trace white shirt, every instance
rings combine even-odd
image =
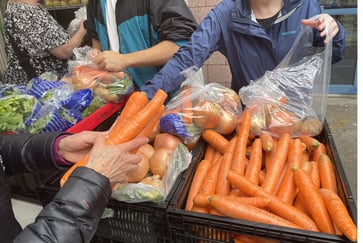
[[[115,10],[117,0],[107,0],[106,3],[106,22],[108,37],[110,44],[110,50],[117,52],[119,52],[119,36],[118,34],[116,21]]]

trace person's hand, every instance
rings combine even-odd
[[[106,134],[106,132],[84,131],[79,133],[78,133],[67,136],[61,139],[59,143],[58,151],[59,153],[66,161],[75,163],[76,162],[80,160],[87,154],[88,154],[92,147],[98,135],[102,134]]]
[[[142,145],[148,143],[148,139],[144,137],[136,138],[128,142],[118,145],[105,145],[105,136],[101,135],[97,137],[97,138],[92,149],[89,154],[86,166],[109,178],[111,185],[114,185],[120,183],[125,183],[129,180],[126,175],[128,172],[136,169],[141,159],[139,155],[130,153],[133,149],[137,148]]]
[[[95,57],[94,62],[95,63],[101,67],[102,69],[115,72],[122,71],[126,68],[127,68],[127,61],[125,57],[125,55],[115,52],[111,51],[103,51]]]
[[[338,32],[339,30],[338,24],[334,18],[328,14],[320,14],[316,20],[310,19],[305,19],[301,20],[301,23],[307,26],[313,27],[317,29],[320,33],[321,38],[322,37],[326,36],[325,37],[324,43],[328,43],[331,39],[333,39]]]

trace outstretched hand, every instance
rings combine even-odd
[[[133,150],[144,144],[148,143],[148,139],[144,137],[136,138],[128,142],[118,145],[105,145],[105,136],[100,135],[97,138],[91,151],[90,151],[86,166],[109,178],[111,185],[114,185],[120,183],[125,183],[129,180],[126,175],[129,171],[135,170],[141,160],[141,156],[129,152]]]
[[[312,19],[305,19],[301,20],[301,23],[307,26],[313,27],[317,29],[320,33],[320,37],[325,37],[324,43],[327,43],[335,37],[339,30],[338,25],[336,21],[333,17],[328,14],[320,14],[316,20]]]

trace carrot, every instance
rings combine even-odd
[[[315,186],[319,189],[320,187],[320,178],[318,166],[318,163],[314,161],[310,161],[312,169],[311,168],[310,175]]]
[[[292,139],[290,144],[288,153],[287,158],[287,168],[282,180],[281,184],[277,191],[276,196],[277,198],[290,204],[292,204],[297,191],[296,192],[296,187],[294,183],[292,167],[295,166],[300,167],[301,165],[301,160],[304,149],[301,145],[301,140],[299,139]]]
[[[247,203],[256,207],[262,208],[267,206],[268,204],[271,200],[267,198],[259,197],[241,197],[231,196],[227,195],[229,196],[224,196],[225,198],[236,201],[236,202]],[[209,198],[210,197],[217,194],[209,195],[197,194],[194,198],[193,203],[198,207],[206,207],[210,205]]]
[[[271,152],[273,150],[274,146],[274,141],[271,135],[267,132],[261,131],[259,135],[260,138],[262,142],[262,147],[265,152]]]
[[[188,194],[188,195],[185,208],[186,211],[191,210],[191,209],[193,205],[193,200],[196,194],[199,192],[202,185],[203,181],[207,174],[211,166],[211,161],[209,160],[202,160],[199,164],[194,175]]]
[[[200,193],[208,195],[215,194],[215,190],[217,182],[217,179],[222,161],[222,158],[220,158],[210,167],[201,185],[199,192]]]
[[[259,175],[259,180],[258,184],[260,187],[263,183],[265,176],[265,170],[260,170]]]
[[[150,142],[151,140],[151,135],[156,125],[157,127],[159,124],[160,119],[163,114],[165,107],[166,106],[162,105],[152,118],[150,120],[144,128],[138,133],[136,137],[148,137]]]
[[[223,154],[225,153],[229,145],[229,142],[224,136],[212,129],[205,129],[202,133],[202,137],[206,142],[212,146],[217,150]]]
[[[310,161],[310,152],[309,152],[305,150],[303,153],[302,158],[302,160],[301,158],[302,162],[306,161]]]
[[[331,220],[323,199],[318,190],[315,186],[309,174],[300,168],[296,168],[294,171],[294,181],[304,202],[306,207],[309,211],[312,217],[316,223],[318,227],[321,232],[326,233],[334,234],[335,230],[333,224]]]
[[[211,207],[210,210],[210,214],[213,215],[221,216],[225,216],[225,215],[221,213],[214,208]]]
[[[240,196],[240,190],[237,188],[233,188],[233,186],[228,195],[229,196],[233,196],[237,197]]]
[[[125,104],[125,105],[117,119],[117,120],[111,129],[115,131],[119,131],[121,127],[126,123],[124,122],[130,119],[148,103],[148,98],[146,94],[146,93],[139,91],[134,91],[130,96]]]
[[[137,113],[130,119],[126,121],[124,126],[119,130],[112,129],[110,132],[106,142],[108,144],[119,144],[128,141],[132,139],[141,131],[160,108],[163,104],[167,98],[167,94],[163,91],[160,88],[155,94],[153,98]]]
[[[244,110],[242,118],[242,122],[237,134],[237,138],[235,150],[233,156],[233,162],[231,168],[233,170],[237,172],[238,174],[243,175],[245,170],[244,162],[245,162],[246,155],[246,151],[248,139],[250,128],[251,116],[251,112],[248,110]]]
[[[261,139],[257,138],[253,142],[252,146],[251,155],[247,168],[246,167],[245,177],[253,183],[257,185],[258,185],[259,177],[259,171],[261,170],[262,158],[262,143]]]
[[[235,149],[237,138],[238,137],[235,137],[231,139],[230,144],[227,150],[223,156],[222,164],[221,164],[218,176],[216,187],[216,194],[223,195],[228,195],[231,189],[231,185],[227,179],[227,175],[232,166],[233,152]]]
[[[272,151],[268,152],[265,152],[264,161],[264,168],[267,170],[272,162],[271,162],[273,155],[276,151],[277,139],[274,139],[273,137],[273,141],[274,145]]]
[[[293,205],[294,207],[310,217],[311,217],[311,215],[307,208],[306,207],[302,197],[300,193],[298,192],[295,198]]]
[[[209,198],[211,206],[224,215],[229,217],[234,218],[256,222],[261,223],[274,225],[295,228],[300,228],[300,227],[274,214],[267,211],[248,204],[249,203],[243,203],[232,200],[221,195],[214,195]]]
[[[273,162],[270,167],[266,170],[266,175],[263,183],[261,187],[266,190],[266,191],[271,193],[274,191],[279,180],[280,175],[283,170],[285,163],[287,159],[288,150],[291,137],[288,133],[285,133],[280,136],[278,141],[276,145],[276,151],[274,151],[273,156],[271,159]]]
[[[213,158],[215,151],[214,147],[212,147],[212,146],[208,144],[205,151],[204,158],[206,160],[212,161],[213,159]]]
[[[193,205],[190,211],[200,213],[209,214],[210,212],[209,208],[198,207],[194,205]]]
[[[320,146],[320,142],[316,139],[315,138],[310,136],[304,135],[305,136],[301,136],[300,139],[306,144],[307,148],[308,151],[311,152],[318,148]]]
[[[190,96],[191,94],[191,87],[187,86],[189,85],[185,85],[181,88],[181,92],[182,100],[181,98],[182,106],[182,118],[184,123],[187,124],[192,124],[193,120],[193,109],[192,100]]]
[[[260,187],[254,184],[249,181],[243,176],[238,175],[235,171],[230,171],[227,177],[231,184],[239,188],[242,192],[248,196],[260,197],[264,197],[270,199],[270,203],[265,207],[273,213],[305,229],[313,231],[319,231],[314,221],[309,217],[305,214],[295,208],[291,205],[282,201],[275,196],[270,194]]]
[[[337,226],[338,230],[342,232],[348,239],[354,242],[357,241],[357,227],[350,215],[345,205],[338,195],[333,191],[329,189],[321,188],[319,191],[322,197],[330,215],[334,224]]]
[[[117,124],[110,129],[109,134],[105,142],[109,145],[120,144],[129,141],[137,136],[138,133],[144,128],[151,118],[159,109],[163,104],[167,98],[167,94],[163,91],[160,88],[155,94],[153,98],[140,110],[130,119],[126,121],[124,125],[123,124],[119,130]],[[65,173],[62,177],[60,181],[60,185],[63,186],[66,181],[75,168],[85,165],[87,161],[88,155],[85,155],[82,159],[71,166]],[[121,118],[120,121],[118,120],[117,122],[121,122]]]
[[[330,158],[327,154],[321,154],[318,163],[318,167],[320,179],[321,187],[324,188],[330,189],[337,193],[337,189],[336,178],[332,162]]]
[[[313,151],[312,150],[311,156],[311,160],[318,162],[319,162],[320,155],[323,153],[325,154],[327,153],[326,146],[322,143],[320,143],[319,147]]]
[[[215,152],[213,156],[212,163],[212,164],[220,159],[222,156],[221,152],[220,152],[217,150],[215,150]]]

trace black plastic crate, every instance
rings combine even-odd
[[[192,150],[193,157],[192,161],[188,169],[181,173],[164,202],[160,204],[150,202],[136,203],[127,203],[111,199],[108,205],[108,209],[112,209],[113,213],[113,217],[101,219],[99,223],[97,231],[93,240],[95,242],[118,242],[137,243],[170,242],[169,237],[170,236],[166,210],[181,182],[185,182],[190,178],[198,163],[204,155],[205,145],[202,141]],[[62,175],[61,173],[57,173],[48,178],[48,180],[37,188],[38,196],[43,206],[50,202],[59,189],[59,181]]]
[[[185,181],[180,183],[178,188],[167,210],[168,220],[170,235],[170,241],[174,243],[185,242],[207,242],[220,243],[233,242],[233,235],[245,235],[254,236],[272,240],[277,240],[277,242],[289,242],[293,243],[302,242],[317,242],[321,243],[344,242],[350,242],[347,238],[343,236],[328,234],[271,225],[219,216],[199,213],[184,210],[185,204],[192,179],[187,177]],[[357,222],[356,215],[356,206],[339,157],[335,145],[332,135],[326,122],[325,122],[323,131],[317,138],[326,145],[327,153],[331,158],[335,169],[337,180],[339,194],[346,206],[354,221]]]

